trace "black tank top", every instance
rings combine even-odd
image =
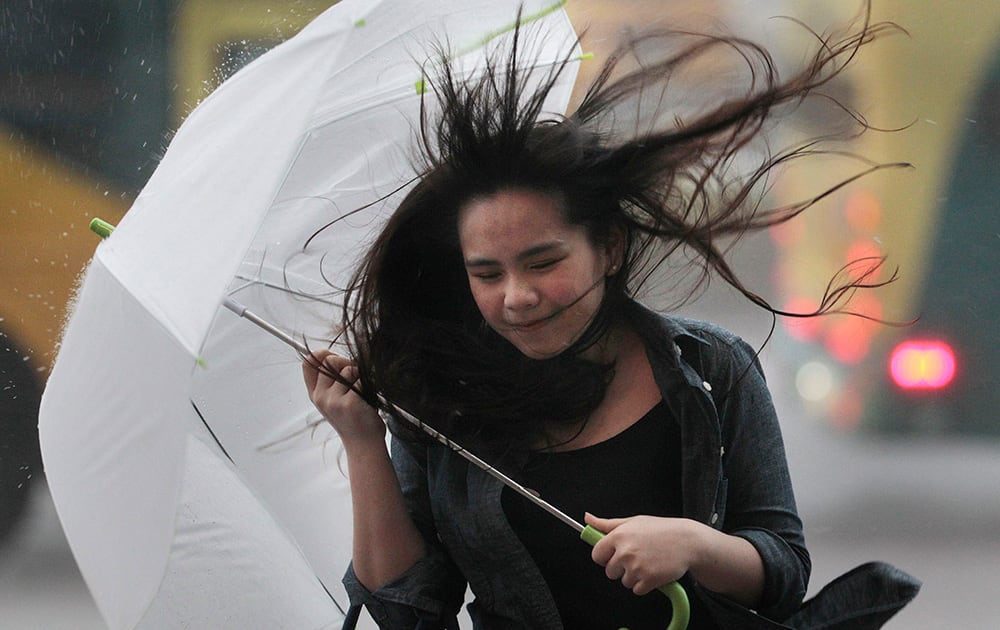
[[[641,419],[621,433],[601,443],[570,451],[533,453],[518,480],[571,517],[583,522],[586,510],[605,519],[635,515],[678,516],[682,513],[680,431],[662,400]],[[666,597],[657,591],[639,597],[616,581],[608,580],[602,568],[591,560],[591,548],[570,528],[506,487],[502,495],[502,505],[509,522],[537,564],[554,597],[565,627],[569,630],[613,630],[624,627],[634,630],[663,630],[670,621],[671,607]],[[691,629],[703,627],[703,614],[693,600]]]

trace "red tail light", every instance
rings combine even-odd
[[[914,340],[901,343],[892,352],[890,360],[890,370],[894,383],[905,389],[937,389],[945,387],[953,380],[956,369],[955,355],[951,347],[944,342],[931,340]]]

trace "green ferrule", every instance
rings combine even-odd
[[[604,537],[604,534],[591,526],[588,525],[581,531],[580,536],[582,540],[592,546],[593,546]]]

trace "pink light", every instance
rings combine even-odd
[[[905,389],[938,389],[946,386],[953,380],[956,369],[956,362],[954,353],[950,346],[944,342],[931,340],[914,340],[901,343],[892,353],[890,360],[890,372],[895,383]]]

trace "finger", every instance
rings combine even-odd
[[[638,581],[637,577],[634,574],[624,571],[620,579],[623,586],[633,591]]]
[[[353,364],[348,364],[340,370],[339,375],[342,380],[342,384],[346,386],[352,387],[356,385],[360,375],[357,367]]]
[[[353,365],[350,359],[344,357],[328,351],[325,352],[321,363],[324,368],[331,373],[339,373],[346,367]]]
[[[333,353],[328,353],[324,357],[320,365],[319,373],[317,379],[317,386],[322,390],[333,388],[338,384],[342,386],[347,387],[351,381],[345,382],[344,372],[353,366],[350,360]]]
[[[585,523],[606,534],[610,533],[612,531],[627,520],[623,518],[611,518],[613,519],[600,518],[588,512],[585,515]]]
[[[327,350],[318,350],[303,358],[302,367],[304,380],[309,393],[315,390],[320,373],[319,367],[323,362],[327,355],[331,353]]]
[[[357,378],[357,372],[350,360],[335,354],[327,350],[321,350],[315,352],[303,361],[303,371],[305,382],[311,397],[315,402],[322,393],[330,391],[344,393],[340,390],[346,391]]]
[[[615,545],[605,537],[600,540],[593,546],[591,554],[593,561],[599,565],[607,568],[611,562],[615,552]],[[618,579],[616,577],[611,579]]]
[[[650,584],[647,580],[643,580],[639,579],[631,588],[634,594],[641,596],[646,594],[652,591],[657,586]]]
[[[635,595],[640,596],[644,595],[653,590],[653,589],[645,585],[645,581],[636,578],[629,573],[627,576],[623,578],[621,582],[624,587],[632,591]]]
[[[624,581],[626,577],[626,573],[625,567],[617,563],[609,563],[605,568],[605,573],[608,578],[614,581],[620,580]]]

